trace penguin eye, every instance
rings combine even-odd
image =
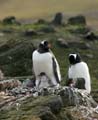
[[[48,41],[45,41],[44,44],[45,45],[47,46],[48,45]]]

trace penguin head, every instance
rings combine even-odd
[[[79,54],[73,53],[74,54],[69,54],[69,60],[70,64],[74,65],[75,64],[81,62],[81,56]]]
[[[46,52],[48,52],[51,47],[51,45],[47,40],[43,40],[39,45],[39,51]]]

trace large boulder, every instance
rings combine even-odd
[[[82,105],[88,107],[96,107],[97,105],[97,104],[93,99],[87,92],[88,91],[81,89],[83,90],[79,89],[75,89],[71,87],[64,87],[62,90],[61,89],[59,93],[58,93],[61,97],[63,101],[63,105],[66,106],[76,106],[76,105],[78,106]]]
[[[4,17],[3,22],[5,24],[11,24],[15,23],[16,19],[14,16],[9,16],[5,18]]]
[[[53,21],[51,22],[55,25],[62,25],[63,16],[62,13],[56,13],[56,14]]]
[[[55,94],[51,93],[50,95],[44,96],[39,96],[35,98],[31,95],[24,95],[24,97],[20,99],[18,98],[21,96],[17,96],[15,100],[14,101],[10,101],[4,104],[2,104],[2,106],[0,109],[0,119],[3,119],[8,120],[8,118],[17,120],[17,115],[19,119],[24,120],[24,118],[27,120],[31,120],[35,116],[41,120],[86,120],[89,118],[92,120],[93,120],[94,116],[96,118],[98,118],[98,115],[96,115],[97,110],[98,111],[96,106],[98,105],[96,103],[92,98],[85,90],[81,90],[64,86],[66,87],[61,87],[57,89],[56,90]],[[5,101],[4,99],[3,101]],[[36,120],[35,118],[34,120]],[[27,96],[29,97],[26,97]]]
[[[82,15],[77,15],[79,16],[72,17],[68,19],[68,24],[75,25],[79,24],[86,25],[86,20],[84,16]]]
[[[2,24],[11,24],[9,25],[14,24],[21,25],[17,20],[16,22],[16,17],[14,16],[7,16],[9,17],[5,17],[2,22],[4,23]]]

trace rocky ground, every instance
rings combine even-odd
[[[97,104],[93,99],[85,90],[81,90],[73,88],[67,87],[51,88],[43,89],[39,90],[35,90],[35,88],[31,88],[26,86],[23,84],[20,85],[19,81],[16,88],[13,84],[13,88],[8,90],[6,89],[1,92],[0,93],[0,119],[3,120],[98,120],[98,108]],[[8,80],[11,81],[10,84],[10,85],[14,83],[12,82],[15,80]],[[5,80],[4,83],[5,85]]]

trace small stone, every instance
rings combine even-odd
[[[58,45],[65,48],[68,48],[69,46],[68,42],[66,42],[63,38],[59,38],[57,41]]]
[[[42,120],[57,120],[56,116],[52,113],[49,107],[46,107],[44,108],[40,111],[39,116],[41,119]]]

